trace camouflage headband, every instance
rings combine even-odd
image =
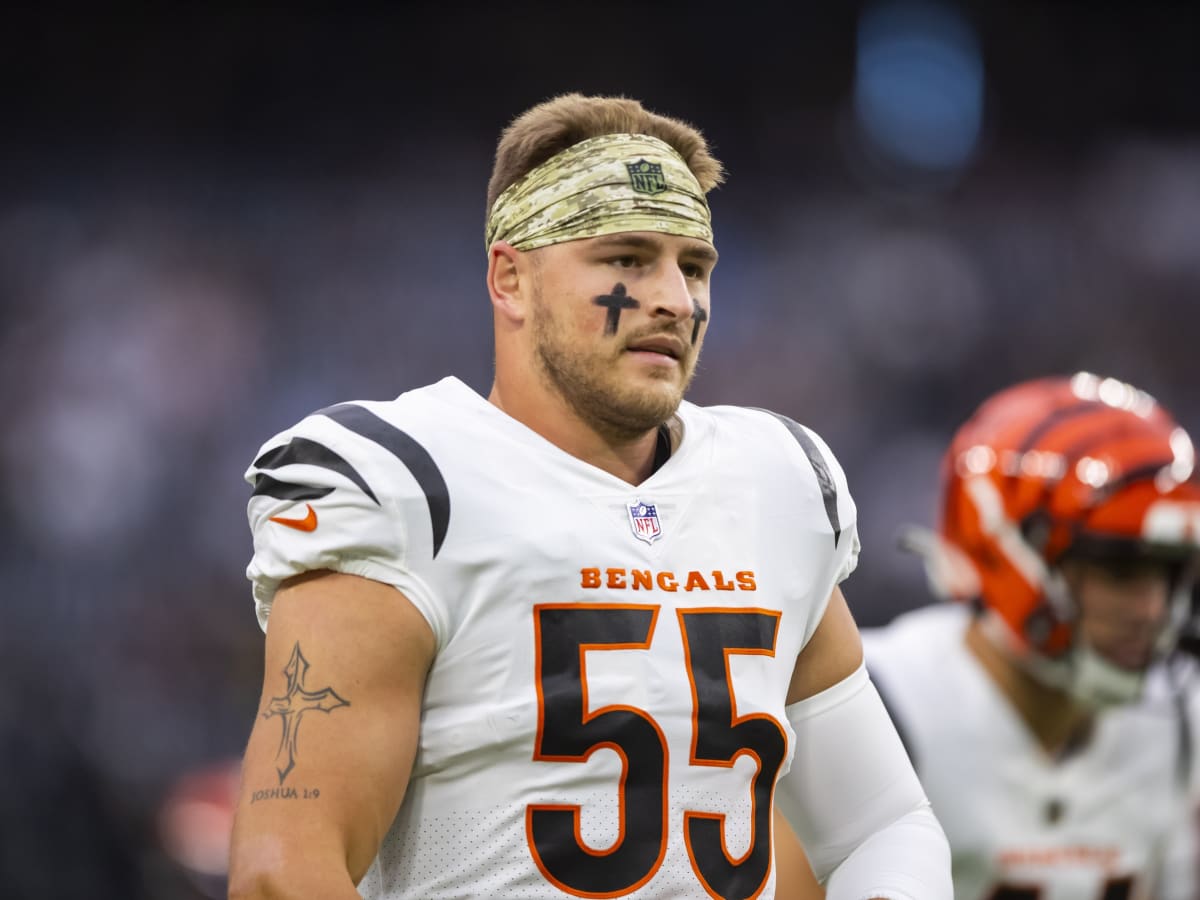
[[[488,251],[495,241],[504,240],[521,251],[573,240],[628,231],[651,231],[712,241],[711,216],[702,188],[680,155],[665,142],[644,134],[609,134],[584,140],[555,155],[507,188],[495,201],[486,230],[485,247]]]

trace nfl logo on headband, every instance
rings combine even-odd
[[[637,500],[627,506],[632,532],[636,538],[650,544],[660,537],[662,533],[660,522],[655,505]]]
[[[667,185],[663,176],[662,165],[642,159],[635,163],[625,163],[631,179],[631,185],[634,191],[651,195],[661,193],[667,189]]]

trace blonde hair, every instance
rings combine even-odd
[[[553,98],[529,109],[513,120],[501,135],[487,193],[487,211],[489,215],[498,196],[518,179],[560,152],[586,139],[607,134],[647,134],[664,141],[681,156],[706,194],[724,180],[722,164],[711,155],[707,142],[699,130],[683,121],[648,111],[638,101],[622,97],[586,96],[575,92]]]

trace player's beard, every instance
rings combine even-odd
[[[673,370],[663,370],[663,378],[654,380],[651,387],[622,378],[619,361],[629,342],[666,332],[678,332],[678,328],[653,328],[640,333],[621,334],[582,344],[572,344],[568,331],[556,317],[551,304],[545,302],[539,285],[535,285],[533,301],[533,341],[541,376],[575,413],[599,433],[615,440],[631,440],[657,428],[675,413],[692,378],[698,351],[687,343],[688,334],[682,335],[689,352],[678,362],[684,375],[681,379]]]

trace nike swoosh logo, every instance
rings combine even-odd
[[[307,514],[302,518],[290,518],[279,516],[268,517],[270,521],[304,532],[313,532],[317,527],[318,522],[316,513],[311,504],[306,504]]]

